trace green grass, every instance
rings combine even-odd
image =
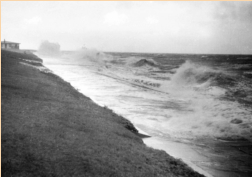
[[[57,76],[41,72],[35,68],[20,64],[21,58],[39,61],[40,59],[34,55],[28,54],[20,54],[2,50],[2,55],[1,59],[2,67],[2,94],[1,92],[2,101],[2,176],[22,177],[47,176],[57,177],[82,176],[126,176],[124,177],[137,176],[202,176],[189,168],[182,162],[171,157],[163,151],[154,150],[145,146],[131,123],[122,117],[117,115],[111,110],[96,105],[93,101],[81,94],[69,84]]]

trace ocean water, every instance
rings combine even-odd
[[[175,157],[184,159],[190,166],[208,176],[252,176],[252,169],[252,102],[252,55],[212,55],[166,54],[124,53],[104,53],[94,50],[83,49],[75,52],[62,52],[61,56],[57,57],[39,56],[44,60],[44,64],[56,74],[72,84],[78,90],[89,97],[99,105],[108,107],[131,121],[138,129],[154,138],[144,142],[148,145],[165,150],[169,153],[168,146],[178,148],[183,147],[182,151],[186,151],[184,147],[191,148],[200,158],[194,156],[188,159],[185,154],[180,156],[175,153]],[[157,145],[161,143],[166,142],[167,145]]]

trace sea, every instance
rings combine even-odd
[[[142,140],[146,145],[152,148],[163,150],[174,157],[182,160],[195,170],[207,176],[221,177],[246,176],[252,176],[252,55],[225,55],[189,54],[143,53],[126,53],[104,52],[84,48],[77,51],[63,51],[60,55],[48,56],[37,53],[43,60],[44,65],[73,86],[80,92],[89,97],[96,103],[113,111],[131,121],[140,133],[151,136]]]

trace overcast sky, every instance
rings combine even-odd
[[[59,43],[62,50],[74,50],[82,47],[93,48],[103,51],[138,52],[186,53],[211,53],[252,54],[252,2],[190,2],[186,1],[176,2],[169,1],[152,2],[118,1],[104,2],[100,1],[94,2],[69,2],[25,2],[1,1],[1,40],[5,39],[9,41],[20,42],[22,49],[37,49],[42,40],[46,40]]]

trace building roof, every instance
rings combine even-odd
[[[21,44],[19,43],[9,41],[1,41],[1,43],[14,44]]]

